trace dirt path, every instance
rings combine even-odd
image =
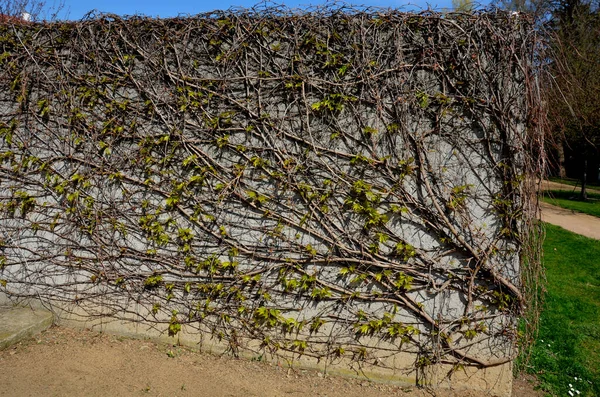
[[[239,360],[226,356],[222,357],[199,353],[188,349],[160,344],[147,340],[136,340],[99,333],[94,331],[54,327],[35,338],[0,352],[0,396],[84,396],[88,397],[105,396],[193,396],[197,397],[244,396],[277,397],[281,396],[376,397],[389,397],[396,396],[417,397],[432,396],[418,389],[371,383],[365,380],[334,377],[314,371],[290,370],[285,367],[255,361]],[[515,380],[513,396],[518,397],[539,397],[543,394],[534,390],[529,380]],[[440,397],[484,397],[476,392],[456,392],[436,393]]]
[[[600,218],[551,205],[541,201],[541,219],[546,222],[556,225],[573,232],[584,236],[600,240]]]
[[[556,225],[573,232],[588,237],[596,239],[600,239],[600,218],[555,206],[544,202],[540,202],[541,208],[541,219],[546,222]],[[565,190],[572,191],[574,187],[572,186],[549,181],[543,181],[541,185],[543,190]],[[590,192],[596,192],[600,193],[600,191],[593,189],[589,189]]]
[[[541,190],[555,190],[572,191],[576,193],[581,189],[581,186],[574,186],[555,182],[547,180],[544,180],[541,184]],[[587,191],[595,193],[600,193],[600,189],[592,188],[587,187]]]

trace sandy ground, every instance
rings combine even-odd
[[[423,390],[374,383],[364,380],[336,377],[309,370],[292,370],[285,367],[261,362],[237,359],[227,356],[217,356],[201,353],[182,347],[161,344],[148,340],[140,340],[99,333],[95,331],[53,327],[34,338],[20,343],[0,352],[0,396],[90,396],[208,396],[250,396],[273,397],[279,396],[378,397],[398,396],[421,397],[433,395]],[[544,394],[533,389],[533,379],[516,379],[513,388],[515,397],[538,397]],[[434,394],[440,397],[484,397],[479,393],[446,391]]]
[[[540,202],[541,208],[541,219],[546,222],[560,226],[575,233],[596,239],[600,239],[600,218],[557,207],[544,202]],[[574,187],[549,181],[544,181],[541,186],[543,190],[562,190],[573,191]],[[589,189],[590,192],[595,192],[600,193],[600,191]]]

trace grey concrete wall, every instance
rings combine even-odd
[[[236,353],[245,349],[352,368],[370,367],[435,385],[468,380],[449,368],[495,367],[479,373],[484,384],[492,372],[502,381],[484,386],[506,396],[505,381],[510,378],[510,362],[515,355],[516,320],[520,307],[520,259],[526,223],[520,218],[525,202],[520,176],[526,172],[527,69],[530,50],[519,46],[528,40],[527,24],[504,14],[468,18],[392,14],[380,25],[366,15],[299,19],[306,32],[285,19],[264,21],[248,15],[168,21],[106,20],[22,29],[28,48],[13,44],[2,79],[0,118],[2,124],[0,184],[3,292],[13,299],[36,298],[51,304],[65,318],[81,317],[87,323],[101,317],[141,324],[162,333],[209,336]]]

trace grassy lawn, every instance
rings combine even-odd
[[[537,375],[543,389],[553,395],[560,396],[578,395],[575,390],[579,391],[581,396],[600,396],[600,259],[600,241],[580,236],[553,225],[546,224],[546,239],[544,243],[544,260],[548,282],[545,308],[541,316],[541,325],[538,339],[534,346],[529,371]]]
[[[542,200],[550,204],[575,211],[584,213],[595,216],[600,217],[600,194],[596,193],[588,193],[588,201],[579,201],[578,198],[579,192],[561,191],[552,190],[543,193]]]

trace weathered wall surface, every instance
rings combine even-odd
[[[14,298],[34,297],[88,318],[100,316],[141,321],[171,335],[195,331],[223,342],[235,354],[244,349],[296,358],[306,357],[351,368],[378,368],[417,377],[424,385],[450,382],[459,368],[506,367],[515,356],[516,319],[525,303],[521,264],[532,215],[525,175],[533,170],[530,151],[532,119],[530,71],[534,40],[525,19],[503,14],[468,16],[350,13],[331,10],[321,14],[294,15],[272,10],[256,14],[212,14],[194,18],[163,20],[103,18],[76,23],[1,27],[0,124],[0,195],[2,252],[0,270],[3,292]]]

